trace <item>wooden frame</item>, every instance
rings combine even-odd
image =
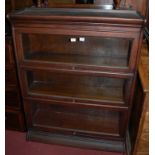
[[[64,140],[69,146],[70,144],[67,138],[65,141],[65,136],[73,138],[74,144],[83,144],[81,140],[77,140],[78,137],[86,142],[86,147],[92,147],[92,143],[90,143],[85,139],[92,138],[96,141],[100,141],[100,137],[90,133],[85,127],[81,127],[87,122],[87,118],[95,121],[92,125],[96,130],[95,123],[99,121],[95,120],[94,112],[98,113],[96,109],[102,109],[104,115],[109,121],[113,121],[116,113],[117,117],[116,123],[119,127],[116,134],[119,129],[119,136],[112,135],[110,134],[111,126],[106,130],[106,134],[102,133],[98,135],[103,135],[103,141],[110,140],[108,144],[104,143],[100,144],[97,143],[96,148],[101,149],[101,145],[104,149],[116,151],[126,152],[125,148],[127,128],[129,121],[134,93],[137,67],[139,60],[144,20],[134,11],[127,11],[113,10],[107,13],[105,10],[87,9],[66,9],[62,8],[58,9],[34,9],[27,9],[20,13],[10,14],[10,19],[12,23],[13,29],[14,43],[16,51],[16,58],[18,66],[18,71],[26,115],[26,117],[28,128],[28,138],[31,140],[37,140],[47,142],[53,142],[52,134],[59,143],[64,143]],[[24,45],[26,51],[33,45],[27,46],[30,42],[28,41],[24,42],[22,36],[24,34],[28,35],[25,38],[31,33],[36,34],[46,34],[51,35],[56,34],[60,34],[60,40],[59,44],[61,45],[61,35],[86,36],[114,38],[125,38],[133,41],[130,50],[132,51],[128,58],[129,60],[129,67],[124,68],[112,66],[112,67],[82,64],[74,63],[51,62],[36,60],[27,60],[24,56]],[[80,85],[82,82],[86,87],[79,87],[80,91],[87,88],[92,89],[96,89],[93,85],[94,83],[87,78],[82,78],[88,76],[99,83],[102,86],[104,80],[115,78],[121,80],[125,80],[125,83],[123,87],[124,100],[125,104],[123,106],[119,103],[111,103],[102,99],[102,103],[93,99],[93,95],[89,99],[89,101],[82,98],[77,98],[71,93],[68,98],[62,95],[55,97],[56,91],[55,89],[51,91],[55,91],[54,95],[46,95],[40,93],[32,92],[31,81],[37,84],[39,80],[44,83],[48,81],[53,89],[55,86],[52,82],[56,82],[56,88],[61,89],[61,85],[68,83],[64,88],[64,94],[67,89],[69,90],[73,85],[68,82],[63,82],[65,75],[72,77],[75,84]],[[74,119],[78,120],[78,114],[77,116],[70,112],[75,110],[77,106],[75,114],[78,113],[79,117],[83,117],[81,113],[82,109],[87,109],[86,112],[93,110],[93,117],[91,114],[85,115],[83,122],[74,128]],[[54,111],[51,107],[55,105],[59,106],[64,110],[58,112],[61,119],[57,119],[50,122],[46,114],[43,109],[47,110],[51,113],[50,117],[53,118],[53,115],[57,116],[57,106]],[[57,45],[55,49],[60,47],[53,41],[52,46]],[[73,136],[75,131],[77,132],[80,128],[78,135]],[[100,47],[100,43],[96,43],[96,49]],[[65,130],[61,125],[66,122]],[[46,43],[44,38],[40,35],[39,37]],[[112,148],[115,143],[118,148]],[[41,113],[35,113],[41,109],[42,109]],[[74,87],[76,94],[78,88]],[[72,120],[69,115],[74,115]],[[104,119],[101,116],[100,118],[104,123]],[[28,70],[30,74],[28,78],[27,77]],[[37,48],[41,43],[35,45]],[[57,75],[61,73],[61,78]],[[78,45],[84,48],[84,45]],[[113,85],[120,83],[118,81]],[[91,87],[89,87],[89,82],[91,83]],[[49,133],[49,137],[47,138],[47,133]],[[44,52],[46,52],[46,48],[44,48]],[[38,86],[38,90],[42,88]],[[47,121],[47,124],[42,123]],[[93,77],[100,77],[94,79]],[[90,124],[88,120],[88,127]],[[72,51],[66,50],[71,53]],[[109,43],[105,41],[107,45]],[[43,108],[39,108],[40,105]],[[36,119],[36,125],[34,122]],[[85,129],[82,133],[82,129]]]

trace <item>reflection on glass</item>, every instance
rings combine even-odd
[[[28,60],[32,60],[48,62],[55,63],[66,63],[75,64],[88,65],[99,66],[120,67],[128,67],[129,57],[130,59],[130,53],[132,41],[128,39],[122,38],[116,38],[96,36],[83,36],[85,37],[77,36],[67,35],[47,34],[23,34],[22,36],[23,48],[24,59]],[[84,42],[80,42],[80,38],[84,38]],[[76,42],[71,42],[72,38],[76,40]]]
[[[80,75],[73,74],[61,73],[56,73],[48,71],[27,71],[26,73],[28,84],[28,88],[30,93],[49,96],[66,97],[71,97],[81,99],[89,100],[89,99],[93,100],[104,101],[103,100],[114,103],[119,103],[123,104],[125,95],[124,89],[127,85],[126,84],[126,80],[124,79],[94,76],[84,75],[78,76]]]

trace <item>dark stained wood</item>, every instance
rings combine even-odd
[[[107,102],[100,102],[89,100],[88,101],[84,100],[80,100],[76,99],[72,100],[71,98],[60,98],[52,97],[54,98],[49,97],[37,96],[32,95],[27,97],[28,96],[23,97],[26,102],[28,100],[29,103],[30,101],[37,102],[42,102],[40,103],[44,102],[48,104],[58,104],[63,106],[68,105],[76,106],[80,108],[87,108],[91,107],[94,108],[107,109],[117,111],[118,109],[123,111],[128,110],[128,106],[123,104],[110,103],[110,104]]]
[[[23,111],[21,103],[21,96],[19,86],[18,84],[17,73],[15,62],[13,44],[12,37],[10,36],[6,36],[5,41],[5,62],[5,98],[6,116],[6,128],[9,129],[21,131],[25,131],[25,124]]]
[[[5,103],[6,107],[13,107],[11,108],[18,109],[19,110],[21,106],[20,103],[21,105],[20,101],[21,103],[19,94],[18,89],[19,88],[14,87],[15,88],[9,89],[7,88],[5,92]]]
[[[137,154],[144,154],[149,155],[149,67],[148,48],[146,44],[148,43],[144,42],[142,49],[143,49],[140,61],[138,70],[141,83],[143,94],[143,102],[142,109],[139,126],[137,135],[136,140],[136,142],[134,148],[134,153]]]
[[[6,14],[11,12],[15,10],[22,9],[23,8],[32,6],[33,2],[32,4],[32,0],[21,0],[23,1],[19,0],[5,0],[5,12]]]
[[[138,69],[138,74],[136,90],[135,94],[134,101],[136,104],[134,104],[132,112],[132,116],[130,122],[130,128],[131,146],[132,146],[131,149],[133,155],[149,155],[149,113],[148,109],[149,99],[149,77],[148,54],[148,50],[146,42],[144,42],[142,48],[142,53]]]
[[[75,9],[59,8],[55,9],[43,8],[30,8],[9,15],[12,26],[18,71],[21,89],[24,102],[24,106],[28,128],[28,136],[30,140],[37,140],[47,142],[53,142],[52,134],[55,134],[54,138],[56,142],[62,144],[67,143],[70,145],[72,140],[78,147],[80,143],[93,148],[102,148],[106,150],[118,150],[125,154],[125,146],[127,129],[131,112],[132,103],[135,87],[135,82],[137,67],[139,60],[144,20],[136,11],[118,10],[107,11],[102,9]],[[85,138],[97,140],[102,139],[104,144],[86,142]],[[84,142],[74,140],[74,137],[81,138]],[[63,137],[72,137],[71,141]],[[49,137],[45,136],[44,133],[49,134]],[[81,36],[83,41],[79,40]]]
[[[16,62],[14,54],[14,49],[12,35],[11,30],[11,26],[9,23],[7,17],[5,20],[5,93],[6,121],[6,129],[16,130],[20,131],[24,131],[26,130],[25,121],[21,97],[21,94],[19,86],[17,73]],[[23,8],[32,6],[32,0],[5,0],[5,13],[6,15],[9,13]]]
[[[16,71],[11,69],[6,69],[5,72],[5,77],[6,85],[12,86],[10,85],[16,85],[17,80],[16,77]]]
[[[6,50],[5,55],[5,63],[6,67],[11,66],[14,64],[14,57],[13,52],[13,48],[12,44],[13,46],[12,38],[10,37],[6,37],[5,52]]]
[[[5,114],[5,125],[6,129],[8,129],[20,131],[25,131],[25,121],[23,115],[23,113],[21,111],[17,110],[15,110],[7,108]]]
[[[86,22],[102,23],[115,24],[113,25],[120,24],[131,24],[134,28],[134,24],[136,26],[143,26],[141,25],[145,22],[144,21],[140,15],[135,11],[131,10],[112,10],[107,12],[106,10],[100,9],[81,9],[61,8],[51,8],[53,9],[47,8],[27,8],[22,11],[17,11],[12,14],[8,15],[10,16],[10,20],[12,20],[12,23],[16,21],[18,23],[21,19],[23,23],[24,23],[28,21],[30,24],[30,22],[34,23],[42,21],[46,21],[49,23],[55,21],[66,21],[66,19],[68,23],[69,21],[76,22],[81,22],[88,23]]]

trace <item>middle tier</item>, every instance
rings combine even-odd
[[[23,71],[24,87],[24,92],[26,87],[26,94],[28,94],[32,96],[40,96],[52,98],[53,97],[60,99],[59,98],[79,100],[86,101],[92,101],[110,103],[119,104],[123,104],[127,103],[130,95],[131,83],[132,79],[124,78],[120,78],[104,76],[91,75],[93,76],[83,74],[71,73],[59,72],[43,70],[32,70],[28,69],[30,70],[25,70]]]

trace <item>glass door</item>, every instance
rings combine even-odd
[[[111,67],[128,68],[129,64],[132,43],[132,39],[126,38],[122,38],[98,36],[88,36],[84,35],[84,36],[71,35],[51,34],[23,33],[22,36],[23,51],[23,55],[25,60],[34,61],[38,61],[52,63],[74,64],[75,65],[77,64],[90,66]]]
[[[105,136],[123,137],[122,136],[122,132],[121,134],[120,126],[124,126],[125,122],[123,121],[122,117],[126,117],[125,116],[126,111],[118,110],[102,109],[92,108],[86,107],[88,108],[83,108],[65,105],[66,106],[52,102],[49,102],[49,103],[36,100],[37,101],[31,101],[27,100],[26,102],[28,111],[27,112],[30,119],[30,125],[32,129],[39,129],[39,130],[52,132],[63,133],[80,136],[84,136],[86,137],[91,135],[91,137],[97,137],[101,139]]]
[[[23,80],[23,91],[25,96],[34,96],[32,97],[42,96],[43,98],[47,98],[59,100],[67,100],[70,102],[76,102],[83,103],[81,102],[87,103],[92,102],[92,104],[113,105],[123,105],[122,106],[128,103],[129,95],[130,97],[131,81],[133,80],[128,79],[112,77],[104,76],[89,75],[85,74],[84,75],[76,73],[68,73],[57,71],[57,72],[52,70],[50,71],[46,70],[32,69],[34,70],[28,69],[27,69],[22,72],[23,77],[21,77]]]

